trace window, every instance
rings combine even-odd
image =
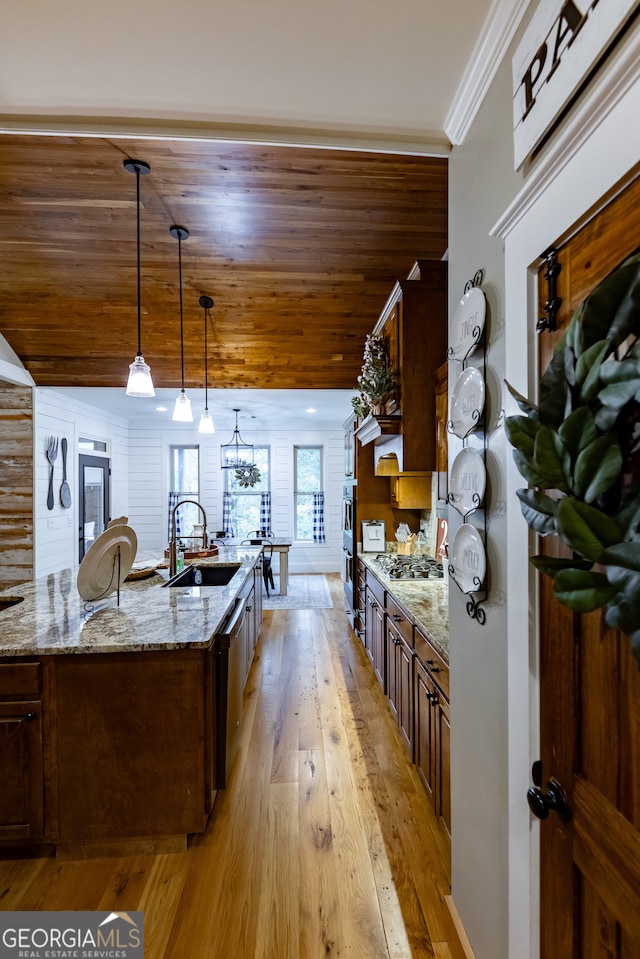
[[[228,511],[224,524],[227,530],[242,538],[252,531],[263,529],[271,526],[270,503],[269,447],[254,447],[254,462],[260,472],[260,480],[252,487],[241,487],[234,469],[225,469],[226,491],[228,495]]]
[[[318,496],[322,489],[322,447],[316,446],[294,446],[294,535],[296,540],[315,542],[324,542],[324,532],[321,539],[314,530],[314,510],[318,505]]]
[[[169,535],[171,535],[171,510],[181,499],[190,499],[199,500],[199,446],[170,446],[169,511]],[[202,522],[201,513],[194,504],[186,504],[178,510],[177,527],[180,534],[187,536],[192,535],[193,525]]]

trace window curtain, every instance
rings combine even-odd
[[[225,536],[230,537],[235,537],[237,534],[235,527],[235,501],[233,495],[229,492],[224,491],[223,494],[223,525],[225,532]]]
[[[262,492],[260,502],[260,530],[264,531],[268,536],[272,535],[271,526],[271,496],[270,492]]]
[[[313,493],[313,543],[325,543],[324,516],[324,492]]]
[[[183,499],[190,498],[191,494],[179,491],[170,491],[168,495],[168,542],[171,542],[172,536],[172,512],[175,506]],[[180,509],[176,514],[176,535],[179,540],[182,532],[181,527]]]

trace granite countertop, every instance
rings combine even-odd
[[[380,581],[398,604],[408,615],[411,620],[421,629],[447,662],[449,662],[449,609],[448,604],[449,590],[448,579],[408,580],[389,579],[381,570],[366,554],[358,554],[365,565]]]
[[[85,603],[76,590],[77,568],[63,570],[0,593],[0,600],[12,597],[23,597],[23,601],[0,611],[0,656],[50,655],[76,653],[104,653],[185,648],[206,648],[220,627],[260,553],[260,546],[221,547],[217,558],[207,558],[206,564],[242,564],[228,585],[223,587],[181,587],[163,588],[164,578],[157,573],[148,578],[125,583],[120,589],[120,606],[115,593],[105,600]]]

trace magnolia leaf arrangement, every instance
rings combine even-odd
[[[357,379],[359,395],[352,399],[352,406],[359,419],[365,417],[384,404],[393,393],[397,385],[397,375],[391,368],[386,346],[383,338],[368,333],[366,339],[361,372]]]
[[[256,465],[249,465],[251,466],[242,467],[235,470],[235,478],[237,481],[239,486],[243,488],[253,487],[261,479],[261,475],[260,471]]]
[[[560,559],[540,555],[530,558],[536,568],[554,580],[554,594],[560,603],[579,614],[606,607],[606,624],[629,635],[636,662],[640,667],[640,486],[637,479],[640,456],[640,251],[635,252],[599,284],[574,314],[540,382],[540,401],[538,407],[507,385],[523,413],[506,419],[506,429],[518,470],[531,487],[517,491],[525,521],[539,535],[558,535],[573,553],[572,558]]]

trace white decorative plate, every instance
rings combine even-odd
[[[107,528],[94,542],[85,555],[78,569],[77,580],[78,591],[83,600],[88,601],[102,599],[114,592],[125,580],[130,570],[137,551],[137,537],[135,531],[126,524],[120,523]]]
[[[451,551],[451,564],[453,568],[453,576],[456,582],[464,593],[470,593],[480,590],[484,582],[486,571],[486,556],[484,544],[476,528],[469,524],[463,524],[458,530],[455,535]]]
[[[460,514],[464,516],[476,509],[483,503],[486,483],[486,472],[483,457],[474,449],[466,447],[459,452],[453,462],[451,472],[449,501]]]
[[[484,408],[485,390],[484,380],[477,368],[469,367],[460,374],[453,391],[451,403],[451,421],[454,434],[463,439],[477,426]]]
[[[486,313],[486,299],[482,290],[478,287],[474,287],[465,293],[458,305],[452,322],[449,355],[450,359],[464,360],[474,352],[481,338],[484,328]]]

